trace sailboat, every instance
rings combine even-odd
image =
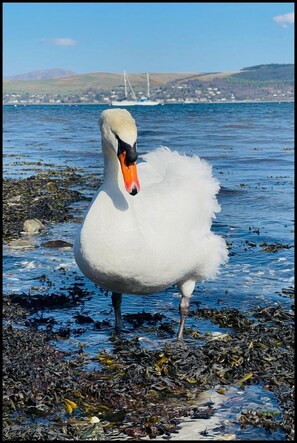
[[[138,100],[137,98],[131,84],[127,75],[125,71],[124,72],[124,90],[125,98],[122,100],[113,100],[111,103],[112,106],[127,106],[144,105],[149,106],[158,105],[161,103],[160,102],[152,100],[150,100],[150,90],[149,73],[147,73],[147,95],[146,97],[142,97]],[[127,82],[131,92],[132,100],[128,100],[127,97]]]

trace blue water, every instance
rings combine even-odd
[[[247,309],[262,300],[285,301],[275,294],[283,288],[293,284],[293,247],[269,254],[261,251],[259,246],[261,242],[293,244],[293,103],[243,103],[239,104],[207,104],[167,105],[155,107],[130,107],[138,126],[138,149],[141,154],[162,145],[190,155],[195,154],[207,159],[213,165],[213,173],[220,181],[222,188],[219,198],[222,209],[214,223],[214,230],[223,235],[232,246],[230,260],[217,281],[198,285],[197,297],[203,301],[208,298],[221,297],[223,305]],[[103,166],[98,120],[99,113],[107,106],[88,105],[78,106],[4,106],[4,177],[30,176],[35,174],[36,169],[45,170],[44,162],[50,168],[77,167],[80,173],[102,173]],[[76,205],[76,215],[83,215],[86,205]],[[67,234],[62,226],[62,233],[67,241],[72,239],[72,230]],[[251,248],[245,241],[254,242],[258,245]],[[19,164],[23,161],[29,162],[28,166]],[[42,161],[40,166],[35,164]]]
[[[219,179],[222,189],[218,197],[222,208],[213,225],[213,230],[223,236],[231,246],[229,261],[215,281],[198,284],[191,300],[201,302],[201,307],[232,307],[248,312],[259,306],[275,303],[290,309],[292,300],[281,291],[294,285],[293,208],[294,150],[293,139],[294,103],[227,103],[217,104],[168,105],[153,107],[129,107],[138,127],[138,150],[140,154],[154,149],[162,145],[189,155],[198,155],[212,163],[214,176]],[[71,106],[52,105],[4,106],[4,177],[28,177],[49,168],[57,170],[75,166],[80,174],[103,173],[103,161],[98,123],[99,114],[108,106],[89,105]],[[40,246],[46,237],[42,233],[29,239],[39,247],[33,250],[14,250],[4,247],[4,292],[54,293],[67,291],[79,276],[82,287],[90,290],[91,296],[81,305],[68,310],[56,309],[44,314],[55,318],[57,326],[66,325],[72,329],[72,337],[58,345],[65,350],[78,349],[82,343],[86,345],[85,349],[92,357],[102,348],[113,348],[109,340],[113,331],[113,314],[110,298],[81,274],[75,263],[72,250],[47,249]],[[136,313],[144,310],[153,314],[158,312],[175,321],[177,330],[179,318],[178,310],[179,296],[176,287],[171,287],[166,291],[150,296],[123,296],[123,313]],[[79,225],[74,222],[47,226],[46,240],[59,239],[71,242]],[[92,317],[95,321],[110,320],[111,326],[97,331],[91,324],[78,325],[73,317],[79,312]],[[189,318],[186,324],[202,332],[229,332],[208,321],[198,321]],[[286,244],[291,247],[272,253],[263,252],[260,246],[261,242]],[[144,346],[163,346],[165,339],[147,334],[141,337]],[[73,214],[79,218],[85,213],[88,203],[80,202],[72,205]],[[45,282],[39,277],[47,274],[50,282]],[[131,337],[137,336],[137,330],[130,333]]]

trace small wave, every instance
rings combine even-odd
[[[219,194],[224,196],[235,195],[243,192],[243,191],[241,188],[240,190],[238,189],[234,190],[236,189],[230,189],[226,188],[223,186],[222,186],[219,192]]]
[[[49,122],[66,122],[67,120],[60,118],[56,118],[45,116],[43,116],[39,118],[41,119],[41,120]]]
[[[251,129],[255,128],[255,126],[249,125],[232,124],[228,125],[225,125],[224,128],[237,129]]]

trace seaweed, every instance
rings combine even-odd
[[[72,188],[79,185],[81,189],[83,185],[87,184],[91,188],[98,187],[102,178],[94,180],[94,176],[88,177],[83,177],[75,172],[75,168],[67,168],[64,170],[47,170],[40,174],[23,179],[4,179],[3,184],[3,238],[5,242],[19,238],[22,232],[24,222],[28,219],[37,219],[43,224],[62,222],[75,219],[69,210],[70,203],[85,200],[90,200],[82,192]]]
[[[192,340],[183,344],[175,342],[166,344],[160,349],[144,349],[137,336],[129,340],[124,334],[111,333],[112,352],[100,351],[95,359],[99,364],[99,369],[86,371],[83,364],[90,359],[81,346],[75,355],[68,355],[54,348],[49,342],[54,337],[58,340],[61,331],[55,334],[51,331],[52,321],[48,320],[47,331],[36,331],[37,325],[31,324],[29,329],[14,329],[10,323],[11,319],[24,321],[25,311],[12,296],[4,296],[4,311],[6,320],[3,344],[4,348],[3,371],[4,386],[3,407],[4,439],[94,439],[115,439],[120,435],[122,439],[161,436],[169,439],[171,434],[178,431],[182,416],[206,420],[216,412],[211,403],[193,408],[193,399],[202,391],[216,386],[221,393],[230,385],[237,384],[243,388],[249,384],[260,383],[276,394],[283,412],[281,416],[267,411],[242,411],[239,421],[243,426],[260,426],[271,431],[281,429],[285,431],[288,439],[293,440],[294,418],[294,325],[292,313],[277,306],[257,308],[249,317],[235,309],[198,309],[191,314],[202,318],[210,318],[220,324],[232,328],[232,332],[220,340],[208,340],[197,347]],[[157,324],[165,318],[141,312],[128,318],[134,324],[135,319],[140,323],[139,330],[146,328],[146,322]],[[81,322],[94,321],[81,313],[78,317]],[[37,418],[47,421],[47,426],[36,422]]]

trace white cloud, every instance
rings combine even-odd
[[[289,25],[294,24],[294,12],[290,13],[289,13],[273,17],[273,21],[278,25],[284,28],[287,28]]]
[[[58,46],[74,46],[79,43],[75,40],[70,38],[57,38],[55,39],[41,39],[42,44],[43,43],[47,43],[52,44]]]
[[[67,38],[58,38],[53,40],[53,43],[58,46],[73,46],[77,44],[77,41],[73,40],[75,39]]]

